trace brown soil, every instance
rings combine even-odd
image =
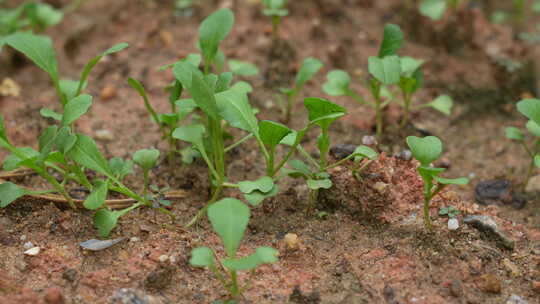
[[[254,210],[240,253],[246,255],[262,244],[280,249],[280,262],[258,268],[242,303],[504,303],[512,293],[532,303],[540,303],[540,199],[536,193],[528,193],[527,205],[519,211],[510,206],[484,206],[474,203],[474,186],[481,180],[506,177],[519,184],[528,164],[524,150],[504,138],[504,126],[523,126],[526,120],[514,111],[521,94],[535,94],[537,66],[533,61],[540,48],[517,41],[511,27],[490,24],[481,9],[465,7],[456,18],[468,18],[469,23],[448,19],[436,24],[416,15],[413,27],[422,28],[420,38],[413,30],[401,53],[426,60],[425,86],[416,99],[429,100],[442,93],[452,95],[457,103],[450,119],[426,109],[413,115],[414,126],[400,132],[394,126],[401,115],[399,108],[390,107],[385,116],[391,132],[378,148],[386,152],[368,168],[362,181],[357,181],[341,166],[331,172],[336,187],[321,194],[317,209],[328,214],[321,217],[306,214],[309,189],[300,181],[284,179],[280,186],[283,192]],[[190,250],[200,245],[209,246],[224,254],[220,242],[206,221],[188,231],[182,227],[208,199],[208,182],[203,162],[179,166],[174,177],[165,161],[152,173],[156,183],[187,191],[186,198],[175,200],[171,211],[179,218],[175,223],[146,209],[123,216],[110,238],[127,237],[125,241],[101,252],[88,252],[77,244],[98,237],[91,223],[91,212],[69,210],[63,205],[41,200],[21,200],[0,211],[0,303],[57,303],[60,296],[68,303],[111,303],[111,298],[120,288],[134,288],[152,297],[151,303],[209,303],[226,297],[224,290],[210,272],[188,266]],[[60,25],[47,31],[54,39],[62,75],[76,77],[87,60],[115,43],[128,42],[130,47],[99,64],[90,78],[88,92],[95,96],[91,112],[78,122],[79,130],[93,136],[100,130],[109,130],[114,136],[113,141],[98,141],[107,157],[127,157],[136,149],[153,147],[166,148],[136,92],[127,85],[127,76],[142,80],[157,110],[167,110],[167,94],[162,90],[174,77],[156,68],[196,51],[197,25],[217,7],[235,7],[236,26],[221,48],[229,58],[248,60],[260,67],[272,67],[270,24],[253,1],[202,1],[188,15],[176,16],[167,1],[93,0],[66,17]],[[320,1],[291,1],[289,17],[284,18],[281,36],[296,54],[296,60],[281,60],[285,72],[297,69],[302,59],[310,55],[325,61],[325,68],[304,88],[304,96],[326,96],[320,91],[327,71],[342,67],[358,78],[367,76],[367,58],[376,53],[384,22],[400,23],[409,36],[409,26],[402,23],[400,1]],[[0,107],[10,139],[18,146],[37,146],[36,137],[49,123],[38,114],[41,107],[57,107],[54,91],[45,73],[19,59],[13,70],[3,72],[23,88],[21,97],[0,97]],[[416,163],[392,157],[404,148],[404,136],[429,131],[445,142],[443,162],[450,167],[447,176],[470,176],[472,182],[466,187],[451,187],[434,200],[431,211],[435,232],[425,233],[421,213],[421,182],[415,171]],[[333,142],[359,144],[363,134],[372,134],[374,113],[346,98],[331,98],[349,109],[349,114],[332,128]],[[229,177],[234,181],[256,178],[264,174],[255,143],[246,143],[229,155]],[[502,248],[496,241],[460,221],[468,214],[492,215],[501,229],[517,243],[513,252]],[[268,80],[262,75],[247,79],[256,88],[250,98],[253,106],[261,109],[260,119],[280,120],[274,89],[265,88]],[[453,205],[461,211],[458,231],[448,231],[445,218],[437,215],[439,207]],[[527,62],[525,68],[511,73],[500,67],[509,59]],[[11,181],[36,188],[46,186],[39,178],[29,176]],[[297,233],[301,243],[291,250],[282,239],[286,233]],[[294,129],[304,125],[305,115],[300,102],[295,109]],[[43,250],[36,256],[24,256],[23,244],[29,241]],[[293,79],[290,75],[271,74],[273,84]],[[316,134],[311,134],[304,146],[314,147]],[[131,176],[128,183],[140,188],[140,179]],[[453,41],[442,39],[455,26]],[[233,190],[227,196],[240,197]],[[8,154],[0,151],[0,161]],[[242,272],[241,281],[250,275]]]

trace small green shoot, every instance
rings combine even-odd
[[[193,266],[206,268],[210,269],[227,290],[231,299],[235,300],[239,298],[248,286],[241,286],[238,280],[238,271],[253,271],[259,266],[265,264],[274,263],[278,261],[278,251],[270,247],[261,247],[257,248],[255,253],[245,257],[237,257],[237,252],[243,237],[250,218],[250,210],[245,204],[238,200],[231,198],[225,198],[208,207],[208,217],[211,223],[213,230],[218,234],[222,241],[226,252],[226,258],[218,258],[213,250],[208,247],[199,247],[192,250],[189,263]],[[222,267],[229,276],[223,274],[221,268]]]
[[[439,212],[439,216],[448,216],[449,218],[453,218],[458,217],[456,216],[460,214],[460,211],[453,206],[452,205],[448,205],[450,206],[440,208]]]
[[[158,150],[154,149],[143,149],[136,151],[133,155],[133,162],[139,166],[143,171],[144,182],[143,195],[145,197],[147,196],[149,185],[149,173],[151,169],[155,166],[159,158],[160,154]]]
[[[424,214],[424,223],[427,230],[432,231],[432,226],[429,211],[430,200],[448,185],[463,185],[467,184],[469,180],[463,177],[452,179],[443,178],[438,175],[445,171],[445,169],[432,167],[431,163],[439,158],[442,152],[442,142],[436,136],[429,136],[421,138],[414,136],[409,136],[406,140],[414,158],[420,162],[420,165],[417,169],[424,182],[424,188],[423,192],[424,200],[424,204],[423,208]]]
[[[421,14],[434,20],[439,20],[443,17],[445,13],[449,8],[453,11],[456,10],[461,0],[422,0],[419,6],[419,10]]]
[[[281,23],[281,19],[289,14],[289,11],[286,9],[288,0],[262,0],[264,7],[263,14],[272,18],[272,38],[275,42],[279,35],[279,30]]]

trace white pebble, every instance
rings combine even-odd
[[[136,242],[140,241],[140,238],[136,237],[132,237],[128,240],[131,242]]]
[[[31,242],[27,242],[23,244],[24,249],[29,249],[35,247],[33,243]]]
[[[450,220],[449,218],[448,225],[448,229],[451,230],[457,230],[459,227],[459,221],[455,218],[451,218]]]
[[[34,256],[38,255],[40,251],[40,247],[34,247],[29,249],[24,252],[25,255]]]
[[[166,255],[161,255],[158,259],[161,263],[164,263],[170,258]]]
[[[27,237],[26,235],[21,235],[20,238],[21,241],[25,241]]]

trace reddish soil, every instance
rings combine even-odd
[[[297,69],[303,57],[314,56],[326,63],[324,69],[304,88],[303,96],[325,96],[320,89],[329,69],[344,68],[357,78],[367,76],[367,58],[376,53],[385,22],[400,23],[408,39],[400,53],[426,60],[424,86],[416,98],[425,101],[444,93],[452,96],[456,103],[451,118],[426,109],[413,114],[414,127],[399,131],[395,126],[401,114],[399,107],[390,107],[386,114],[388,134],[378,148],[385,153],[365,171],[368,178],[358,181],[340,166],[331,172],[335,187],[321,195],[317,209],[328,215],[321,217],[306,214],[308,190],[303,182],[285,179],[281,183],[282,193],[254,210],[240,253],[249,254],[258,246],[272,246],[280,250],[280,262],[258,268],[241,303],[504,303],[513,294],[531,303],[540,303],[540,184],[527,194],[528,202],[522,210],[509,206],[483,206],[474,202],[474,186],[482,180],[504,177],[518,184],[524,176],[529,161],[521,147],[505,139],[504,126],[523,126],[526,120],[515,111],[515,103],[524,95],[534,95],[540,67],[534,63],[540,47],[517,41],[510,25],[491,25],[480,8],[464,6],[458,15],[435,23],[402,9],[400,1],[316,0],[312,1],[291,1],[290,16],[284,19],[281,35],[296,51],[296,60],[284,61],[284,72]],[[203,162],[179,166],[173,177],[165,160],[152,174],[156,183],[187,191],[187,197],[173,201],[172,212],[179,218],[175,223],[146,209],[123,216],[110,238],[127,237],[125,241],[100,252],[84,251],[78,243],[98,237],[91,224],[91,213],[40,200],[21,199],[0,211],[0,303],[64,303],[111,303],[120,288],[133,288],[148,296],[148,303],[208,303],[225,298],[225,291],[209,271],[191,267],[188,263],[190,251],[197,246],[210,246],[223,255],[222,245],[205,219],[200,226],[185,230],[183,226],[208,199],[209,186]],[[88,59],[118,42],[128,42],[130,47],[99,64],[91,76],[87,91],[95,97],[91,112],[78,122],[79,130],[93,136],[100,130],[111,131],[113,140],[97,140],[107,157],[126,157],[139,148],[167,148],[145,110],[141,98],[126,84],[129,76],[143,81],[157,110],[167,110],[167,95],[163,89],[174,77],[156,68],[196,51],[197,29],[203,18],[219,7],[233,7],[236,17],[236,26],[221,48],[228,57],[252,61],[262,70],[269,65],[267,54],[271,41],[269,20],[261,14],[257,1],[201,1],[188,16],[176,16],[169,2],[145,0],[91,1],[67,16],[62,23],[46,32],[54,39],[62,75],[76,77]],[[17,66],[0,70],[0,77],[10,77],[23,89],[20,97],[0,97],[0,112],[4,115],[8,136],[18,146],[37,146],[36,137],[49,123],[38,114],[41,107],[57,108],[54,91],[47,76],[35,66],[18,62]],[[392,157],[403,149],[405,135],[417,134],[424,129],[444,140],[443,162],[450,167],[445,176],[471,176],[471,183],[464,187],[451,187],[432,202],[433,233],[425,232],[422,219],[421,181],[415,171],[416,162]],[[347,98],[330,98],[348,109],[350,113],[332,127],[333,143],[361,144],[362,135],[372,133],[374,113]],[[257,178],[265,174],[255,143],[246,143],[229,155],[229,178],[234,181]],[[276,89],[266,88],[262,74],[248,80],[254,88],[250,103],[261,110],[258,118],[279,120],[280,114],[276,105]],[[502,231],[516,242],[514,250],[506,249],[495,240],[461,221],[469,214],[491,215]],[[438,209],[451,204],[461,211],[459,230],[448,231],[445,218],[438,216]],[[506,72],[500,63],[508,59],[526,61],[525,68],[514,73]],[[28,176],[10,181],[37,188],[46,186],[39,178]],[[302,106],[298,102],[291,127],[303,127],[306,118]],[[38,256],[25,256],[23,244],[29,241],[42,248]],[[293,249],[282,240],[286,233],[297,233],[300,243]],[[316,134],[311,134],[304,147],[314,151]],[[127,182],[137,189],[142,181],[136,175]],[[440,36],[450,32],[458,33],[445,40]],[[0,149],[0,161],[8,154]],[[239,197],[233,190],[225,195]],[[242,282],[250,275],[242,272]]]

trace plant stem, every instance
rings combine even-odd
[[[272,37],[273,41],[276,41],[278,39],[279,33],[278,35],[281,18],[280,16],[272,16]]]
[[[403,109],[404,111],[403,118],[400,124],[401,128],[405,127],[408,123],[410,114],[410,110],[411,94],[409,94],[404,90],[402,90],[403,100],[404,100]]]
[[[536,140],[534,144],[534,150],[529,149],[529,148],[524,141],[521,141],[521,143],[527,153],[531,159],[531,161],[527,170],[526,178],[525,179],[522,185],[522,191],[525,192],[525,190],[528,184],[533,172],[535,165],[534,158],[536,154],[538,151],[538,147],[540,143],[540,140]]]
[[[428,196],[424,195],[424,221],[425,227],[428,231],[432,231],[432,227],[431,222],[429,211],[430,198],[428,194]]]
[[[238,298],[240,296],[240,292],[238,284],[237,272],[232,270],[230,271],[231,277],[231,287],[230,291],[233,298],[234,299]]]
[[[143,179],[144,183],[143,187],[143,196],[145,199],[146,201],[148,191],[149,177],[149,170],[145,170],[147,169],[143,170]]]
[[[240,145],[246,141],[253,137],[253,134],[251,133],[249,134],[238,141],[231,145],[226,147],[224,150],[225,153],[229,152],[231,150]]]

